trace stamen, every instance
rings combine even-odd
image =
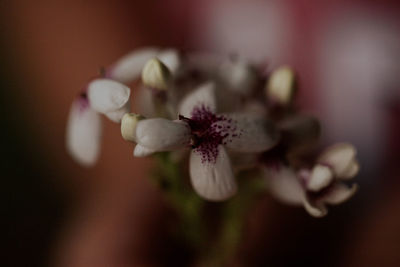
[[[217,157],[219,152],[218,147],[220,144],[225,145],[229,142],[232,142],[232,137],[240,137],[241,133],[237,129],[235,121],[222,115],[216,115],[206,106],[202,104],[194,108],[191,114],[191,118],[187,118],[181,115],[180,114],[179,119],[185,121],[189,126],[193,135],[192,144],[193,149],[198,153],[200,153],[202,158],[202,163],[206,162],[215,163]]]

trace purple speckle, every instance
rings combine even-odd
[[[192,110],[191,118],[186,118],[180,115],[180,119],[186,121],[190,126],[194,142],[192,143],[192,147],[196,152],[200,154],[203,162],[215,163],[219,152],[217,147],[222,144],[224,145],[232,141],[232,137],[237,137],[241,134],[237,132],[234,126],[235,122],[233,120],[222,115],[216,115],[206,105],[199,105]]]
[[[77,101],[79,106],[79,110],[81,113],[85,111],[86,111],[86,110],[89,106],[89,102],[88,97],[86,91],[84,91],[78,96]]]

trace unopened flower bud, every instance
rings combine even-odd
[[[136,127],[138,122],[142,119],[144,119],[144,117],[138,114],[132,113],[126,113],[123,117],[121,123],[121,133],[123,138],[127,141],[137,142],[136,141]]]
[[[326,165],[331,166],[335,176],[342,178],[352,178],[358,173],[359,169],[359,165],[356,159],[356,150],[354,146],[350,144],[346,143],[339,143],[327,148],[319,157],[318,162]]]
[[[272,72],[266,86],[266,92],[268,100],[279,105],[287,106],[292,101],[295,89],[295,75],[294,70],[287,66],[284,66],[279,68]]]
[[[149,60],[145,65],[142,72],[142,81],[144,85],[155,89],[163,90],[167,90],[168,88],[169,83],[171,79],[171,75],[170,71],[166,65],[156,58],[152,58],[154,59]]]
[[[333,174],[330,168],[329,167],[318,164],[317,163],[312,170],[310,178],[307,185],[307,189],[314,192],[317,192],[325,188],[331,183],[333,178]]]

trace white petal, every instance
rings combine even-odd
[[[126,105],[127,102],[129,102],[130,93],[130,89],[126,86],[118,82],[108,79],[95,79],[89,84],[88,89],[88,97],[91,107],[98,112],[102,113],[106,113],[118,110],[119,109]]]
[[[339,179],[346,180],[351,179],[358,174],[359,170],[360,170],[360,166],[358,162],[359,161],[354,160],[353,161],[342,175],[343,176],[338,177]]]
[[[290,168],[282,166],[276,168],[264,168],[264,177],[266,178],[268,189],[272,195],[274,197],[280,201],[288,204],[295,205],[301,205],[305,196],[305,191],[302,186],[294,171]]]
[[[350,198],[356,193],[358,189],[358,185],[354,184],[350,187],[343,183],[337,183],[329,191],[325,196],[324,194],[322,201],[332,205],[336,205],[342,203],[346,201]]]
[[[355,147],[350,144],[344,143],[339,143],[327,148],[318,159],[318,162],[331,166],[334,172],[335,176],[342,177],[346,172],[346,171],[352,163],[355,157],[356,153]]]
[[[147,119],[141,120],[137,123],[136,130],[136,135],[137,143],[148,148],[153,149],[159,151],[166,151],[173,150],[187,146],[190,144],[191,134],[189,126],[185,123],[181,121],[173,121],[161,118],[155,118],[151,119]]]
[[[330,168],[329,167],[318,164],[312,169],[312,171],[310,177],[306,186],[308,190],[315,192],[317,192],[328,186],[333,180],[334,177],[332,172]]]
[[[136,157],[145,157],[150,155],[158,151],[145,147],[139,144],[138,143],[135,147],[133,155]]]
[[[237,186],[234,177],[230,161],[224,147],[220,145],[218,148],[218,155],[215,162],[211,162],[204,160],[201,154],[197,150],[192,150],[190,158],[190,170],[191,182],[195,191],[202,197],[208,200],[215,201],[223,201],[233,196],[237,190]]]
[[[304,198],[303,205],[306,210],[311,216],[321,218],[319,217],[324,217],[328,212],[327,208],[323,202],[319,201],[311,201],[310,199],[306,198]]]
[[[157,56],[157,58],[167,66],[171,73],[171,74],[175,75],[178,71],[181,66],[181,61],[179,53],[176,49],[164,49],[166,50],[162,50]]]
[[[219,71],[219,75],[225,85],[231,90],[242,95],[250,95],[255,87],[257,82],[257,76],[256,72],[250,65],[245,62],[241,60],[235,60],[231,60],[224,62],[221,66]]]
[[[276,144],[279,139],[279,135],[272,122],[266,118],[262,116],[250,113],[235,113],[231,114],[223,114],[222,116],[232,119],[232,122],[221,121],[217,123],[228,124],[232,124],[232,133],[226,141],[226,147],[227,147],[235,151],[244,152],[260,152],[268,150]]]
[[[111,120],[117,123],[120,123],[123,116],[127,113],[129,113],[130,109],[130,102],[128,101],[124,106],[114,111],[111,111],[104,114]]]
[[[216,85],[212,81],[207,83],[203,84],[197,88],[192,92],[185,97],[182,101],[179,110],[179,114],[184,116],[190,118],[194,109],[203,105],[208,108],[211,112],[216,113],[216,95],[215,97]]]
[[[88,102],[86,102],[82,99],[78,99],[73,102],[69,115],[66,131],[66,143],[68,151],[77,162],[85,166],[91,166],[95,164],[98,158],[100,150],[101,132],[101,118],[99,114],[89,107]]]
[[[139,78],[145,63],[152,58],[156,57],[159,51],[157,48],[149,47],[151,48],[144,48],[136,50],[130,53],[123,57],[112,66],[109,71],[108,77],[114,80],[127,84]]]

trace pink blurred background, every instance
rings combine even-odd
[[[105,128],[100,161],[93,169],[80,168],[67,154],[65,148],[65,126],[71,102],[80,89],[102,66],[106,66],[134,48],[150,45],[241,54],[257,62],[268,62],[270,68],[287,63],[295,67],[301,77],[299,102],[303,109],[314,114],[323,121],[323,144],[338,141],[352,141],[358,148],[363,172],[356,178],[362,189],[349,203],[335,209],[323,220],[311,219],[303,210],[283,206],[266,196],[249,213],[244,239],[235,262],[241,266],[398,266],[400,262],[400,169],[398,165],[400,154],[400,8],[398,1],[349,0],[221,1],[189,1],[179,0],[157,1],[52,1],[2,0],[0,4],[0,78],[0,109],[2,113],[1,149],[3,224],[1,228],[6,247],[1,266],[185,266],[189,261],[184,248],[170,243],[165,233],[165,222],[173,215],[158,189],[147,179],[146,172],[152,165],[148,159],[133,159],[131,146],[122,141],[118,127],[107,121]]]

